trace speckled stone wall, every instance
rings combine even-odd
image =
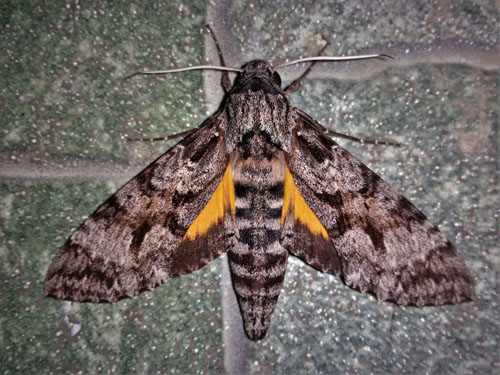
[[[499,326],[498,167],[499,2],[489,1],[263,1],[74,1],[3,1],[0,5],[0,136],[0,374],[192,374],[250,373],[261,374],[488,374],[498,371]],[[196,126],[219,104],[221,92],[217,73],[190,72],[176,75],[122,79],[137,70],[179,67],[217,61],[202,25],[211,23],[221,43],[228,65],[236,66],[255,58],[264,58],[276,63],[317,53],[318,41],[329,39],[328,55],[384,52],[396,59],[383,62],[318,64],[299,92],[291,96],[292,103],[332,130],[363,138],[392,139],[405,144],[400,148],[362,145],[342,140],[338,142],[392,184],[433,220],[457,247],[475,278],[477,301],[459,306],[400,308],[347,288],[337,277],[319,273],[295,259],[290,261],[284,287],[266,340],[257,343],[223,344],[223,257],[192,275],[170,281],[153,292],[112,305],[75,304],[64,314],[59,301],[42,299],[42,282],[49,263],[71,231],[107,197],[143,167],[175,143],[126,142],[125,137],[168,135]],[[303,65],[281,70],[286,83],[301,73]]]

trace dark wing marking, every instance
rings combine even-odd
[[[400,305],[431,305],[454,304],[472,300],[474,296],[473,282],[464,262],[458,255],[454,247],[434,225],[404,197],[368,168],[325,135],[324,128],[300,110],[295,110],[297,123],[293,133],[292,151],[287,156],[286,162],[300,193],[326,229],[340,260],[342,276],[348,285],[361,291],[374,293],[378,299],[392,301]]]
[[[133,297],[146,290],[151,290],[168,279],[199,269],[224,251],[222,219],[217,221],[203,232],[182,240],[191,224],[208,203],[222,179],[228,164],[228,158],[224,151],[223,123],[222,116],[214,115],[205,121],[197,130],[152,163],[100,206],[70,237],[54,259],[47,273],[44,288],[45,295],[59,299],[83,302],[114,302],[120,299]],[[208,239],[216,243],[209,244]]]

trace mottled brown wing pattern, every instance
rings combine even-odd
[[[69,238],[53,261],[46,276],[44,288],[45,295],[59,299],[83,302],[114,302],[120,299],[133,297],[146,290],[151,290],[168,279],[194,271],[205,265],[224,251],[223,230],[223,218],[219,216],[203,230],[192,230],[190,236],[185,236],[188,229],[213,196],[227,169],[228,158],[224,151],[224,141],[223,132],[225,128],[223,117],[216,114],[204,122],[196,131],[156,160],[113,195],[90,216]]]
[[[458,255],[454,247],[432,223],[404,197],[359,161],[325,135],[323,127],[302,111],[295,109],[296,123],[293,134],[292,151],[286,155],[287,165],[301,194],[326,230],[340,261],[340,272],[347,285],[364,292],[372,292],[378,299],[392,301],[400,305],[433,305],[454,304],[474,299],[473,282],[463,261]],[[315,267],[331,273],[316,262]],[[324,247],[323,251],[333,251],[328,247]]]

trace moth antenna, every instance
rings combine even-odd
[[[302,82],[312,70],[312,69],[315,65],[317,61],[313,61],[301,75],[285,88],[284,92],[288,95],[294,92],[299,90],[300,87]],[[326,42],[322,49],[320,51],[317,56],[322,56],[325,50],[326,50],[330,43],[326,38],[322,36],[323,40],[327,41]]]
[[[188,71],[195,70],[217,70],[226,71],[239,72],[243,72],[244,69],[219,66],[203,65],[196,66],[166,70],[146,71],[140,71],[132,74],[124,78],[127,80],[135,76],[140,75],[145,75],[166,74],[175,73]]]
[[[377,58],[382,59],[386,58],[395,59],[391,56],[386,54],[371,54],[367,55],[345,56],[324,56],[310,57],[294,60],[277,66],[275,69],[279,69],[288,66],[292,65],[306,62],[325,61],[347,61],[369,59]]]

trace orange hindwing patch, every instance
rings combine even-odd
[[[323,238],[327,239],[328,235],[326,230],[317,217],[305,201],[298,189],[288,168],[286,170],[285,178],[284,197],[281,224],[283,225],[290,210],[292,210],[294,214],[294,221],[298,221],[309,229],[312,234],[316,235],[320,234]]]
[[[196,218],[185,234],[184,239],[194,240],[195,238],[206,234],[211,227],[216,225],[222,221],[225,214],[229,209],[233,217],[235,213],[235,196],[234,185],[230,166],[229,164],[219,185],[214,193],[205,207]]]

